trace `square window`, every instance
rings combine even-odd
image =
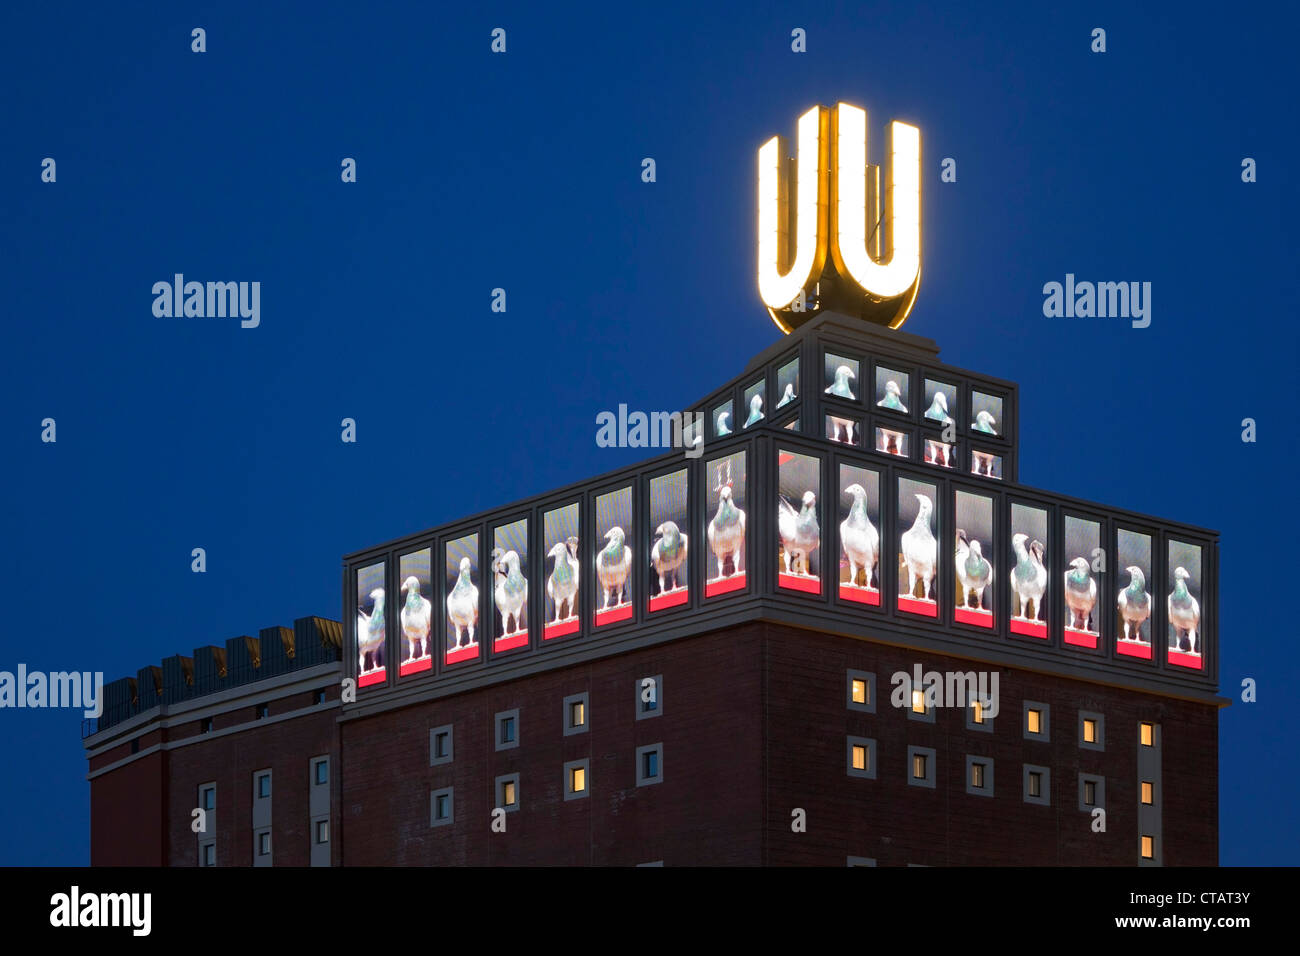
[[[1026,700],[1024,704],[1024,739],[1030,739],[1046,741],[1050,739],[1050,708],[1046,703]]]
[[[516,748],[519,742],[519,709],[509,710],[495,714],[495,747],[497,751]]]
[[[874,739],[852,736],[848,736],[847,741],[847,772],[849,776],[876,779],[876,760],[875,755],[876,743]]]
[[[271,835],[270,831],[260,831],[257,836],[257,851],[259,856],[267,856],[271,854]]]
[[[315,825],[315,841],[318,845],[328,843],[329,837],[329,820],[318,820]]]
[[[908,764],[908,785],[930,788],[935,788],[935,752],[933,748],[909,746],[907,754]]]
[[[326,691],[323,689],[319,689],[315,691],[314,698],[314,703],[317,705],[323,705],[326,701]]]
[[[860,362],[856,359],[824,352],[824,393],[842,399],[857,401],[857,386],[860,370]]]
[[[320,786],[328,784],[329,780],[329,763],[327,759],[322,759],[314,762],[313,767],[313,775],[314,785]]]
[[[563,773],[565,792],[565,800],[587,798],[589,791],[589,759],[585,758],[577,761],[566,762],[563,767]]]
[[[1100,751],[1104,750],[1104,720],[1101,714],[1087,711],[1080,711],[1079,718],[1079,744],[1081,748]]]
[[[1024,765],[1023,774],[1023,802],[1047,806],[1050,805],[1050,769],[1044,766]]]
[[[431,826],[435,827],[452,824],[454,820],[454,788],[445,788],[431,792]]]
[[[256,779],[256,794],[259,799],[265,799],[271,796],[271,776],[270,772],[259,774]]]
[[[967,755],[966,760],[966,793],[981,796],[993,796],[994,790],[994,765],[991,758],[983,756]]]
[[[1154,801],[1153,798],[1153,783],[1149,781],[1143,781],[1141,784],[1141,803],[1145,805],[1152,805]]]
[[[846,677],[846,702],[848,709],[869,713],[875,713],[876,685],[875,675],[872,673],[854,670],[848,670]]]
[[[1143,859],[1154,859],[1154,837],[1144,834],[1141,838],[1141,855]]]
[[[444,725],[430,729],[430,766],[452,763],[454,753],[452,725]]]
[[[215,810],[216,796],[216,789],[215,785],[205,785],[200,790],[200,806],[206,811],[211,811]]]
[[[662,782],[662,743],[655,744],[636,748],[637,774],[637,786],[649,785]]]
[[[1079,811],[1089,812],[1095,808],[1105,808],[1105,782],[1104,777],[1087,774],[1079,774]]]
[[[495,777],[495,807],[503,809],[508,812],[518,811],[520,804],[520,776],[518,772],[506,775]]]
[[[1143,721],[1140,725],[1140,737],[1141,745],[1149,747],[1154,746],[1154,724]]]
[[[562,706],[563,726],[563,736],[587,732],[589,716],[588,717],[589,697],[587,693],[564,697]]]
[[[264,703],[257,706],[256,717],[258,719],[266,719],[269,715],[269,704]]]
[[[204,734],[211,733],[214,728],[214,721],[212,717],[207,717],[200,721],[200,733]]]
[[[635,683],[636,716],[638,720],[656,717],[662,712],[662,694],[663,674],[659,674],[638,679]]]
[[[966,729],[989,733],[993,732],[994,719],[991,715],[991,703],[978,698],[971,701],[966,709]]]
[[[972,774],[971,782],[974,787],[983,789],[984,785],[984,772],[985,768],[983,764],[976,763],[971,766]]]
[[[203,843],[200,849],[200,865],[207,867],[215,866],[215,842]]]

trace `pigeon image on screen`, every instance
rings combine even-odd
[[[654,528],[650,548],[650,564],[654,571],[650,581],[651,597],[687,590],[688,580],[689,535],[683,529],[688,525],[688,473],[685,468],[675,472],[653,478],[650,482],[650,524]],[[655,603],[652,599],[651,610],[655,610]]]
[[[985,612],[992,612],[995,594],[993,584],[995,576],[993,539],[994,527],[994,504],[992,498],[958,489],[955,493],[956,546],[954,567],[957,580],[956,607]],[[992,619],[965,620],[980,626],[992,626]]]
[[[924,417],[929,420],[945,424],[953,422],[953,416],[956,405],[956,388],[931,379],[925,379],[925,399],[927,406]]]
[[[630,486],[598,496],[596,500],[596,529],[599,536],[593,562],[593,569],[600,592],[597,612],[623,608],[631,603],[634,580],[631,576],[635,561],[632,544],[635,539],[633,528],[633,495]],[[628,619],[620,614],[598,617],[596,624]]]
[[[1099,522],[1068,514],[1064,515],[1064,533],[1066,569],[1063,576],[1067,632],[1077,632],[1076,636],[1095,636],[1099,634],[1098,597],[1104,591],[1104,574],[1107,564],[1101,541],[1101,526]],[[1082,646],[1095,647],[1096,641],[1084,641]],[[1071,634],[1066,634],[1067,643],[1073,641]]]
[[[400,616],[403,635],[408,645],[407,660],[421,659],[428,656],[428,639],[431,628],[432,616],[432,604],[421,595],[421,581],[413,575],[404,580],[402,587],[405,598]]]
[[[871,518],[868,505],[868,492],[862,483],[855,481],[844,488],[843,494],[851,499],[849,513],[839,525],[841,547],[848,564],[848,578],[842,582],[851,586],[878,589],[878,564],[880,549],[880,540],[878,528]],[[841,476],[846,478],[845,471],[853,466],[841,466]],[[876,474],[867,472],[863,476],[868,474],[874,479]],[[851,469],[861,474],[862,469]]]
[[[876,450],[890,454],[905,457],[909,456],[908,441],[908,435],[903,432],[876,427]]]
[[[934,487],[909,479],[899,478],[899,526],[905,528],[900,537],[900,585],[900,599],[906,598],[931,602],[935,601],[934,585],[937,572],[937,544],[934,531],[933,514]]]
[[[977,391],[972,391],[972,410],[973,420],[970,428],[977,433],[993,435],[1001,435],[1001,429],[999,423],[1002,418],[1003,403],[1002,398]]]
[[[965,530],[958,528],[957,533],[957,544],[955,558],[956,575],[960,584],[962,597],[959,606],[968,607],[980,610],[990,610],[985,597],[993,578],[993,569],[991,563],[983,554],[983,548],[979,539],[969,539]]]
[[[823,392],[836,397],[856,401],[854,386],[859,374],[860,364],[858,360],[835,355],[829,352],[824,355],[824,369],[826,385]]]
[[[528,591],[527,579],[521,571],[519,554],[513,550],[503,552],[500,548],[495,548],[492,553],[493,590],[496,608],[500,616],[500,635],[509,635],[526,628],[524,614]]]
[[[714,423],[715,433],[719,438],[729,435],[733,432],[734,420],[732,416],[732,401],[727,402],[715,408],[712,414],[712,419]]]
[[[578,538],[571,538],[565,541],[558,542],[553,546],[548,555],[553,561],[553,569],[547,580],[547,594],[553,608],[553,616],[550,623],[572,620],[576,617],[576,596],[578,591],[579,567],[577,556]]]
[[[615,607],[626,603],[626,584],[632,565],[632,549],[627,546],[623,529],[615,525],[604,535],[608,544],[598,552],[596,562],[597,572],[602,588],[603,604],[601,609],[608,609],[612,598]]]
[[[876,367],[876,383],[877,407],[905,413],[908,411],[910,376],[906,373],[883,367]]]
[[[945,443],[926,438],[925,462],[947,468],[955,467],[955,445]]]
[[[1149,658],[1150,635],[1148,625],[1153,609],[1153,601],[1148,584],[1151,579],[1150,569],[1152,561],[1152,539],[1148,534],[1117,528],[1118,560],[1124,574],[1117,575],[1119,588],[1115,601],[1117,612],[1117,625],[1120,631],[1118,639],[1121,645],[1128,644],[1131,650],[1141,650],[1140,657]],[[1139,649],[1133,645],[1143,645]]]
[[[708,518],[706,526],[706,539],[713,559],[706,564],[706,584],[716,584],[745,572],[746,513],[744,505],[746,485],[746,455],[744,451],[708,462],[705,473],[708,478]]]
[[[1047,570],[1044,563],[1045,545],[1036,539],[1031,541],[1025,533],[1015,533],[1012,537],[1012,544],[1015,560],[1011,576],[1013,589],[1017,599],[1015,617],[1032,621],[1045,622],[1043,602],[1047,587]]]
[[[791,361],[779,367],[777,371],[776,391],[779,396],[775,408],[779,409],[793,401],[797,398],[798,386],[799,362],[796,358]]]
[[[1202,559],[1200,546],[1172,540],[1167,543],[1167,574],[1170,580],[1166,604],[1169,650],[1184,655],[1198,656],[1203,654],[1201,635],[1202,606],[1199,597],[1201,591]],[[1197,662],[1180,658],[1176,662],[1197,667]]]
[[[386,628],[384,603],[385,599],[384,583],[386,570],[383,562],[359,568],[356,574],[358,607],[356,622],[356,643],[358,655],[358,674],[362,675],[383,670],[385,663],[385,650]]]
[[[1098,588],[1097,583],[1092,576],[1089,561],[1081,556],[1070,560],[1070,570],[1065,573],[1065,589],[1064,593],[1069,621],[1068,626],[1075,630],[1096,633],[1093,613],[1097,602]]]
[[[861,430],[861,426],[853,419],[830,415],[826,415],[826,436],[828,440],[854,445],[858,443]]]
[[[1141,628],[1151,615],[1151,595],[1146,589],[1145,575],[1139,567],[1130,565],[1125,570],[1129,577],[1129,585],[1119,593],[1117,605],[1124,631],[1123,639],[1133,641],[1145,641]]]
[[[747,410],[747,416],[742,428],[747,428],[757,424],[764,419],[764,382],[760,380],[746,388],[743,394],[743,408]]]
[[[800,509],[796,510],[784,495],[779,496],[779,507],[778,522],[786,573],[807,576],[813,576],[809,569],[809,555],[815,553],[820,541],[820,533],[816,512],[816,495],[810,490],[803,493]]]
[[[462,557],[459,563],[454,584],[446,600],[448,618],[454,634],[449,634],[450,649],[455,650],[476,645],[475,630],[478,621],[479,605],[479,591],[473,580],[472,563],[470,557]]]

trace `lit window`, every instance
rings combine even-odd
[[[1154,725],[1143,721],[1140,725],[1141,743],[1144,746],[1154,746]]]
[[[502,805],[507,807],[515,805],[516,799],[516,783],[513,781],[507,781],[503,783],[502,801]]]
[[[852,680],[852,699],[854,703],[863,704],[868,703],[867,684],[865,680],[857,679]]]
[[[1086,743],[1097,743],[1097,728],[1096,721],[1092,719],[1085,719],[1083,722],[1083,738]]]
[[[324,844],[328,842],[329,836],[329,820],[321,820],[316,822],[315,835],[315,842],[318,844]]]
[[[1027,711],[1027,724],[1028,732],[1032,734],[1041,734],[1041,712],[1035,709],[1031,709]]]
[[[925,699],[923,690],[915,688],[912,692],[912,706],[911,708],[913,713],[924,714],[926,711]]]
[[[564,736],[586,733],[588,729],[588,717],[589,697],[588,692],[564,697],[562,704],[562,719]]]
[[[918,753],[913,755],[913,761],[912,774],[914,779],[925,779],[927,775],[927,755]]]
[[[871,779],[876,779],[876,760],[873,754],[876,744],[874,739],[854,736],[848,736],[847,741],[846,773],[850,776]]]
[[[271,795],[271,773],[264,773],[257,776],[257,796],[261,799],[269,798]]]
[[[972,706],[973,710],[972,717],[973,722],[977,724],[981,724],[985,721],[984,706],[982,702],[977,699]]]
[[[983,789],[985,786],[985,765],[981,763],[971,763],[971,785],[976,788]]]
[[[570,774],[570,788],[573,793],[581,793],[586,791],[586,769],[583,767],[576,767],[571,769]]]
[[[570,702],[570,727],[577,727],[585,725],[585,703],[581,700]]]
[[[1148,805],[1153,804],[1153,783],[1148,781],[1141,782],[1141,803]]]
[[[327,760],[320,760],[315,762],[314,767],[314,776],[316,785],[324,785],[328,783],[329,775],[329,766]]]
[[[1095,781],[1089,780],[1084,780],[1084,803],[1088,806],[1096,806],[1096,785]]]
[[[867,769],[867,747],[860,745],[854,745],[852,749],[852,765],[855,770],[863,770]]]
[[[1141,855],[1143,859],[1154,859],[1154,837],[1144,834],[1141,838]]]

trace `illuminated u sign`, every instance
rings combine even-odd
[[[911,311],[920,280],[920,137],[918,128],[896,121],[891,123],[889,171],[883,196],[880,187],[880,167],[867,163],[866,112],[842,102],[834,110],[817,105],[799,118],[797,156],[790,160],[784,139],[775,136],[760,148],[758,158],[759,235],[758,240],[758,280],[760,296],[779,328],[786,333],[817,313],[830,308],[896,329]]]

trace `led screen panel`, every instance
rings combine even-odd
[[[993,435],[1002,435],[1003,399],[1000,397],[976,391],[972,391],[972,413],[973,419],[970,424],[970,428],[974,433]]]
[[[926,378],[924,382],[925,388],[924,398],[926,409],[924,413],[924,419],[942,424],[951,423],[959,412],[957,401],[957,387],[934,379]]]
[[[1197,670],[1203,669],[1204,650],[1202,642],[1201,622],[1204,607],[1202,547],[1169,539],[1166,569],[1166,617],[1168,636],[1168,661],[1172,664]]]
[[[706,576],[705,597],[710,598],[747,589],[745,552],[747,509],[746,451],[739,452],[707,462],[705,470],[707,489],[705,538],[710,552],[706,557]]]
[[[629,486],[596,497],[596,529],[597,537],[594,570],[598,594],[594,623],[598,628],[634,618],[633,593],[634,577],[632,573],[634,562],[633,491]]]
[[[1152,660],[1151,633],[1151,616],[1154,602],[1147,583],[1151,580],[1152,556],[1152,538],[1148,535],[1119,528],[1117,533],[1118,555],[1118,574],[1116,606],[1117,651],[1120,655]]]
[[[798,398],[799,382],[799,360],[796,358],[778,368],[777,375],[776,388],[778,397],[775,408],[779,409],[792,402]]]
[[[431,637],[433,618],[433,608],[430,598],[434,596],[432,580],[432,552],[429,547],[399,557],[399,576],[402,603],[399,616],[401,656],[399,675],[403,677],[432,669]]]
[[[730,399],[723,403],[714,407],[711,414],[711,418],[714,428],[714,436],[719,437],[724,437],[733,433],[736,429],[733,407],[733,403]]]
[[[385,652],[386,648],[385,597],[385,562],[379,562],[359,569],[356,571],[358,612],[356,627],[356,638],[359,663],[358,674],[358,686],[362,687],[386,681]]]
[[[479,647],[477,637],[479,628],[480,600],[479,534],[473,533],[447,542],[445,548],[445,571],[448,590],[444,600],[444,609],[448,624],[445,659],[447,665],[479,658]]]
[[[956,583],[954,620],[960,623],[987,629],[995,628],[994,605],[997,586],[994,581],[1000,580],[998,556],[994,540],[994,500],[988,496],[957,490],[955,494],[955,571]]]
[[[745,418],[742,428],[747,428],[758,424],[764,420],[766,415],[765,380],[760,379],[745,389],[743,393],[742,409],[745,414]]]
[[[910,453],[909,433],[897,430],[875,427],[875,449],[880,452],[903,457],[909,457]]]
[[[955,468],[956,450],[955,444],[946,443],[926,437],[925,442],[924,459],[926,463],[945,468]]]
[[[1046,603],[1050,598],[1048,512],[1044,509],[1016,503],[1011,503],[1011,551],[1008,576],[1010,587],[1011,613],[1010,630],[1014,634],[1046,640],[1048,636]]]
[[[907,413],[910,402],[910,374],[881,366],[877,366],[875,380],[875,404],[879,408],[901,413]]]
[[[847,400],[856,401],[860,368],[860,361],[828,352],[824,355],[824,393]]]
[[[817,595],[821,592],[819,499],[820,495],[820,458],[782,450],[778,454],[778,492],[777,507],[779,587]]]
[[[653,613],[689,603],[689,552],[688,473],[685,468],[673,473],[652,478],[650,482],[650,524],[652,528],[649,559],[651,570],[649,588],[648,610]]]
[[[1109,592],[1107,564],[1102,538],[1102,528],[1099,522],[1066,514],[1064,518],[1064,533],[1065,537],[1063,590],[1065,607],[1064,641],[1067,646],[1097,649],[1100,631],[1098,596]]]
[[[579,587],[580,583],[579,542],[580,507],[578,501],[546,512],[542,521],[543,539],[542,546],[547,550],[544,564],[545,618],[543,629],[543,640],[551,640],[579,632]]]
[[[1003,461],[1002,457],[983,450],[972,449],[971,474],[1001,480],[1003,476]]]
[[[493,531],[493,547],[490,558],[490,571],[492,578],[492,589],[490,599],[493,609],[493,652],[501,652],[527,646],[529,642],[528,629],[528,519],[519,520],[497,527]]]
[[[871,606],[880,606],[880,478],[877,471],[841,463],[839,470],[838,546],[839,550],[838,594],[841,599]]]
[[[856,418],[833,415],[825,415],[825,435],[828,440],[851,445],[859,445],[861,441],[862,429],[860,420]]]
[[[938,616],[937,595],[938,561],[936,536],[938,521],[933,509],[937,496],[936,485],[900,476],[898,480],[897,564],[899,585],[898,608],[902,611],[934,618]]]

